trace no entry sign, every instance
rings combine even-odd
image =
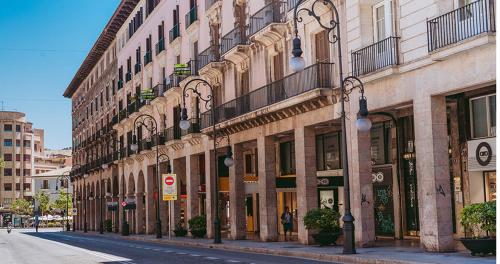
[[[162,189],[163,199],[164,201],[177,200],[177,179],[176,174],[163,174],[162,177]]]

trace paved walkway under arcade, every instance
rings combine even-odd
[[[366,248],[357,248],[357,254],[353,255],[342,255],[342,246],[331,246],[325,247],[304,245],[297,242],[261,242],[253,240],[223,240],[222,244],[215,245],[211,239],[195,239],[188,237],[173,237],[169,239],[165,236],[161,239],[156,239],[154,235],[132,235],[125,237],[115,233],[105,233],[106,236],[110,236],[119,239],[126,239],[169,244],[194,247],[215,248],[228,250],[270,254],[277,255],[301,257],[320,260],[347,263],[359,263],[372,264],[392,263],[409,264],[413,263],[466,264],[483,264],[496,263],[495,256],[488,256],[484,257],[476,256],[471,256],[467,251],[461,251],[449,253],[433,253],[425,252],[420,248],[418,240],[385,240],[377,241],[374,247]],[[94,235],[95,232],[88,232]],[[85,234],[79,231],[78,233]]]

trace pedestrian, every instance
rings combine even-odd
[[[292,215],[290,211],[288,206],[286,206],[284,211],[281,216],[281,223],[282,223],[285,236],[285,241],[287,241],[287,232],[291,232],[290,233],[289,235],[291,239],[292,227],[293,227],[292,223]]]
[[[38,233],[39,221],[38,215],[35,215],[35,228],[37,233]]]

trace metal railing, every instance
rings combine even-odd
[[[174,40],[180,36],[180,29],[179,24],[177,24],[172,27],[172,28],[169,32],[169,41],[170,43],[174,41]]]
[[[219,51],[220,46],[212,45],[197,55],[197,66],[198,70],[202,68],[208,64],[212,62],[216,62],[220,60],[220,49]]]
[[[168,142],[172,140],[181,139],[181,129],[177,126],[171,126],[173,127],[166,128],[164,132],[165,136],[165,142]]]
[[[313,90],[317,88],[330,88],[334,87],[333,77],[334,63],[317,63],[306,68],[302,71],[291,74],[280,80],[268,84],[247,94],[236,98],[215,108],[215,114],[216,124],[262,108],[285,100],[305,92]],[[201,129],[209,127],[213,122],[210,110],[201,114]]]
[[[211,6],[215,4],[217,2],[222,0],[206,0],[205,5],[206,10],[208,10]]]
[[[155,54],[157,55],[163,51],[164,49],[165,51],[165,43],[164,38],[161,38],[155,45],[155,52],[156,52]]]
[[[377,42],[368,46],[355,51],[351,53],[352,73],[355,76],[359,76],[376,71],[391,65],[397,65],[399,62],[399,52],[398,37],[389,37],[385,39]]]
[[[118,89],[117,87],[118,90],[122,88],[123,88],[123,80],[118,80],[117,85]]]
[[[485,32],[496,32],[495,19],[495,0],[479,0],[437,17],[427,21],[428,51],[430,52],[475,36]]]
[[[146,51],[145,55],[144,56],[144,66],[145,66],[152,62],[152,52],[150,51]]]
[[[287,0],[288,10],[289,11],[290,11],[295,8],[296,4],[301,0]]]
[[[245,29],[247,27],[236,27],[221,38],[221,55],[225,54],[226,53],[230,50],[238,45],[242,45],[247,44],[247,39]]]
[[[276,1],[272,1],[254,14],[250,17],[249,22],[249,30],[248,37],[253,35],[268,25],[272,23],[278,23],[286,21],[287,2]]]
[[[197,14],[197,10],[198,6],[195,6],[189,10],[187,14],[186,12],[185,19],[185,27],[187,28],[192,24],[198,19]]]
[[[166,85],[162,84],[158,84],[152,88],[153,90],[153,94],[155,98],[158,97],[164,96],[163,95],[163,94],[166,90]]]
[[[185,130],[181,130],[181,136],[185,136],[189,134],[196,133],[200,133],[200,131],[199,118],[191,118],[187,120],[191,123],[189,129]]]
[[[137,74],[141,71],[141,65],[140,63],[136,63],[134,66],[134,73]]]
[[[127,72],[125,76],[126,80],[126,82],[131,81],[132,77],[132,73],[131,72]]]

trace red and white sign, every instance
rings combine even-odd
[[[177,200],[177,179],[176,174],[163,174],[162,177],[162,189],[163,199],[164,201]]]
[[[127,204],[125,201],[121,203],[121,204],[124,208]]]

